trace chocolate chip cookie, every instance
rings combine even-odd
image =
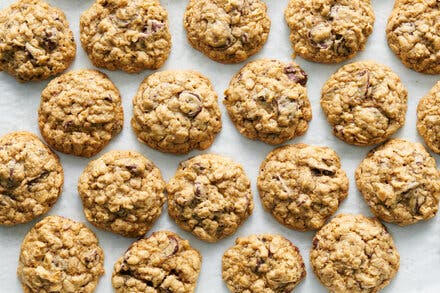
[[[433,151],[438,154],[440,154],[440,80],[434,86],[427,95],[422,98],[418,104],[417,113],[418,120],[417,121],[417,129],[419,133],[423,138],[428,147]]]
[[[82,201],[86,217],[91,223],[99,228],[110,231],[129,237],[138,237],[144,235],[151,227],[160,215],[165,199],[164,193],[165,183],[162,178],[160,170],[149,160],[137,152],[129,151],[110,151],[98,159],[90,162],[85,169],[79,179],[78,186],[78,191]]]
[[[203,150],[211,146],[217,134],[222,129],[221,115],[218,104],[218,98],[209,79],[195,71],[177,71],[167,70],[150,75],[141,84],[136,95],[133,100],[133,117],[131,121],[132,127],[140,141],[155,149],[164,152],[178,154],[185,154],[195,149]]]
[[[98,240],[94,233],[83,224],[69,219],[57,216],[49,216],[36,224],[28,233],[25,237],[22,244],[17,272],[18,276],[22,283],[24,293],[39,292],[58,292],[62,293],[75,292],[89,293],[94,292],[100,277],[104,274],[104,269],[103,265],[104,259],[103,251],[99,244]]]
[[[407,91],[401,82],[400,78],[387,66],[370,61],[362,61],[346,65],[341,68],[329,78],[322,89],[321,98],[321,105],[329,123],[333,128],[333,133],[340,139],[350,144],[357,145],[373,145],[384,141],[404,125],[407,106]]]
[[[239,0],[235,1],[223,0],[190,0],[185,13],[184,20],[184,25],[186,29],[189,43],[196,49],[215,61],[223,63],[238,63],[243,61],[260,50],[267,40],[270,29],[271,22],[267,14],[267,6],[263,1],[257,0]]]
[[[202,258],[199,252],[195,249],[191,247],[188,241],[183,239],[173,232],[165,231],[157,231],[147,238],[141,239],[133,243],[121,258],[115,263],[112,278],[112,283],[116,293],[175,292],[190,293],[195,290],[196,285],[201,266]]]
[[[180,163],[175,175],[169,182],[166,187],[168,194],[168,210],[169,214],[181,228],[192,233],[197,237],[205,241],[214,242],[233,234],[242,223],[249,217],[253,210],[253,200],[250,186],[250,182],[241,165],[228,158],[212,154],[203,154]]]
[[[5,135],[0,138],[0,225],[13,225],[28,222],[45,213],[53,206],[61,194],[64,178],[63,169],[60,163],[58,156],[54,153],[45,145],[41,141],[36,135],[28,132],[20,131],[22,132],[13,132]]]
[[[42,92],[40,105],[38,113],[39,119],[39,127],[42,135],[49,145],[60,152],[79,156],[90,157],[96,154],[104,148],[114,136],[121,131],[123,124],[123,112],[120,95],[118,90],[105,74],[95,70],[78,70],[69,72],[52,80]]]
[[[298,136],[302,135],[308,130],[308,123],[312,118],[312,112],[306,89],[307,75],[295,62],[285,63],[277,60],[261,59],[248,63],[238,73],[234,75],[225,94],[224,103],[231,119],[240,133],[251,139],[257,139],[270,144],[279,144]]]
[[[304,144],[295,144],[278,148],[269,153],[261,165],[257,183],[259,192],[264,208],[272,214],[278,222],[290,228],[303,231],[320,229],[329,217],[335,213],[341,202],[348,196],[348,179],[345,172],[341,168],[340,158],[332,149],[325,147],[312,146]]]
[[[44,80],[63,71],[68,68],[74,59],[76,52],[76,47],[72,33],[64,13],[61,10],[50,5],[44,1],[36,0],[21,0],[15,2],[10,6],[0,11],[0,71],[5,71],[21,82]]]
[[[437,169],[435,160],[425,149],[421,144],[399,139],[393,139],[370,151],[367,156],[356,169],[356,184],[374,214],[382,220],[404,226],[423,220],[427,220],[435,216],[438,210],[440,197],[440,174]]]
[[[82,46],[95,66],[111,70],[119,69],[130,73],[134,73],[146,69],[156,69],[162,66],[167,59],[171,49],[171,37],[168,26],[168,14],[158,0],[96,0],[92,6],[80,16],[80,33]]]
[[[327,289],[332,292],[377,292],[389,284],[399,269],[400,257],[391,236],[383,225],[376,219],[358,215],[340,214],[323,227],[315,236],[310,254],[310,261],[316,276]]]
[[[429,74],[440,74],[440,2],[437,0],[426,0],[422,1],[416,0],[396,0],[393,10],[388,20],[386,31],[388,44],[391,49],[402,62],[405,66],[419,72]]]
[[[374,12],[370,0],[290,0],[288,6],[285,11],[285,19],[291,31],[290,38],[294,51],[294,56],[298,55],[311,61],[322,63],[337,63],[352,58],[360,51],[364,50],[369,36],[372,32],[375,19]]]
[[[290,292],[305,278],[306,274],[304,263],[298,248],[287,239],[280,235],[272,234],[264,234],[260,235],[251,235],[247,237],[237,238],[234,246],[228,249],[224,254],[222,260],[222,276],[230,291],[235,293],[246,292],[262,292],[279,293]]]

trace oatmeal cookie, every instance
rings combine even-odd
[[[261,59],[248,63],[238,73],[234,75],[225,94],[224,103],[231,119],[240,133],[251,139],[257,139],[270,144],[279,144],[298,136],[302,135],[308,130],[308,123],[312,118],[312,112],[306,89],[307,75],[295,62],[285,63],[277,60]]]
[[[267,6],[263,1],[257,0],[190,0],[184,16],[184,25],[186,29],[189,43],[196,49],[215,61],[223,63],[239,63],[258,52],[264,45],[268,37],[271,23],[267,13]]]
[[[376,219],[358,215],[340,214],[323,227],[315,236],[310,254],[310,260],[315,274],[323,285],[331,292],[375,293],[379,291],[390,283],[399,269],[400,257],[391,236],[383,225]]]
[[[7,134],[0,138],[0,225],[13,225],[28,222],[45,213],[54,205],[61,193],[64,179],[64,175],[62,166],[57,155],[50,150],[36,135],[28,132],[21,131]]]
[[[294,56],[298,55],[311,61],[322,63],[337,63],[352,58],[360,51],[364,50],[369,36],[372,32],[375,19],[374,12],[370,0],[290,0],[288,6],[285,11],[285,19],[291,31],[290,38],[294,51]]]
[[[188,241],[183,239],[173,232],[165,231],[157,231],[147,238],[141,239],[133,243],[119,260],[115,263],[112,278],[112,283],[116,293],[172,292],[190,293],[195,290],[196,285],[201,266],[202,258],[199,252],[191,246]]]
[[[402,226],[408,225],[423,220],[427,220],[435,216],[438,210],[440,195],[440,174],[437,169],[435,160],[425,149],[421,144],[399,139],[393,139],[370,151],[367,156],[358,167],[355,174],[357,186],[376,217],[388,222],[392,222]]]
[[[94,233],[83,224],[69,219],[57,216],[48,216],[34,226],[24,238],[21,248],[17,273],[21,281],[24,292],[29,293],[33,292],[37,293],[50,292],[69,293],[73,292],[84,293],[90,293],[94,292],[100,277],[104,274],[104,269],[103,265],[104,259],[103,251],[99,244],[98,240]]]
[[[339,157],[332,149],[325,147],[312,146],[304,144],[296,144],[280,147],[269,153],[261,165],[257,185],[264,208],[272,214],[278,222],[290,228],[303,231],[320,229],[329,217],[335,213],[341,202],[347,197],[349,183],[346,174],[342,169]]]
[[[422,98],[418,104],[417,113],[418,120],[417,121],[417,129],[419,133],[423,138],[425,142],[431,150],[440,155],[440,80],[434,86],[427,95]]]
[[[166,187],[168,194],[168,210],[169,214],[181,228],[192,233],[197,237],[205,241],[214,242],[233,234],[244,221],[249,217],[253,210],[253,200],[250,186],[250,182],[241,165],[228,158],[211,154],[203,154],[180,163],[175,175],[169,182]]]
[[[92,6],[80,16],[80,34],[82,46],[95,66],[111,70],[119,69],[131,73],[135,73],[145,69],[159,69],[168,58],[171,48],[171,37],[168,26],[168,13],[161,5],[159,0],[96,0]]]
[[[386,32],[389,47],[393,51],[406,67],[422,73],[431,74],[440,74],[440,2],[437,0],[396,0],[393,10],[388,20]]]
[[[363,61],[349,64],[342,67],[328,79],[322,90],[321,97],[321,105],[329,123],[333,128],[333,133],[340,139],[350,144],[363,146],[376,144],[384,141],[404,125],[407,106],[407,91],[401,82],[400,78],[387,66],[370,61]]]
[[[234,246],[228,249],[224,254],[222,260],[222,276],[230,291],[235,293],[248,292],[283,293],[290,292],[305,278],[306,274],[305,266],[301,255],[298,248],[287,239],[280,235],[272,234],[264,234],[260,235],[252,235],[247,237],[237,238]]]
[[[66,73],[52,80],[42,92],[40,105],[38,113],[40,131],[47,143],[56,150],[68,154],[87,157],[93,156],[103,149],[115,135],[121,131],[123,124],[123,112],[120,95],[118,90],[105,74],[95,70],[79,70]]]
[[[65,15],[60,9],[53,7],[44,1],[36,0],[19,0],[10,6],[0,11],[0,71],[5,71],[21,82],[34,81],[39,81],[62,72],[69,67],[75,57],[76,51],[76,47],[73,36]]]
[[[141,84],[136,95],[133,100],[133,117],[131,121],[132,127],[140,141],[159,151],[178,154],[185,154],[195,149],[203,150],[211,146],[217,134],[222,129],[221,115],[218,103],[218,98],[211,83],[206,77],[195,71],[177,71],[167,70],[150,75]]]
[[[110,231],[129,237],[138,237],[144,235],[151,227],[160,215],[165,199],[164,193],[165,183],[162,178],[160,170],[149,160],[137,152],[129,151],[110,151],[95,161],[91,161],[80,176],[78,184],[78,191],[82,201],[86,217],[91,223],[99,228]]]

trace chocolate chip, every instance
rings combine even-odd
[[[313,248],[313,249],[317,249],[319,241],[318,238],[315,237],[312,242]]]
[[[188,91],[184,91],[180,93],[178,98],[180,103],[180,110],[188,117],[192,118],[198,115],[202,110],[203,106],[199,95],[195,93]]]
[[[284,68],[284,72],[288,77],[291,80],[304,86],[306,85],[308,78],[307,74],[301,69],[298,67],[291,65],[288,66]]]
[[[315,168],[310,168],[311,172],[316,176],[333,176],[335,173],[335,171],[329,169]]]

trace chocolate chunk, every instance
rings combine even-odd
[[[307,74],[301,69],[295,66],[291,65],[290,65],[286,67],[285,66],[284,72],[288,77],[291,80],[304,86],[306,85],[308,78]]]
[[[184,91],[179,94],[180,109],[186,116],[191,118],[196,116],[201,112],[203,107],[202,102],[199,95],[189,91]]]

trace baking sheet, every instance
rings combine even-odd
[[[264,212],[256,188],[256,181],[259,165],[272,147],[263,143],[248,140],[238,133],[227,116],[225,109],[222,104],[223,129],[210,149],[206,151],[228,156],[242,164],[251,180],[255,204],[254,213],[234,235],[215,244],[206,243],[181,230],[168,216],[165,208],[152,230],[167,229],[174,231],[190,241],[192,245],[200,251],[203,257],[203,263],[196,292],[229,292],[221,279],[221,258],[224,251],[233,244],[236,237],[257,233],[281,233],[299,247],[306,263],[307,277],[297,288],[296,292],[327,292],[315,277],[308,260],[313,232],[298,232],[284,227],[277,223],[270,214]],[[392,283],[382,292],[440,292],[440,215],[429,221],[402,228],[391,224],[386,224],[393,236],[401,257],[400,270]],[[305,135],[292,141],[332,147],[341,157],[343,167],[350,179],[350,189],[348,197],[337,212],[371,214],[356,188],[354,180],[354,170],[371,147],[356,147],[345,144],[333,136],[319,105],[320,89],[329,76],[341,66],[352,61],[335,65],[326,65],[309,62],[299,57],[295,59],[309,75],[308,92],[312,104],[313,118]],[[423,75],[405,68],[387,47],[385,33],[386,20],[392,9],[393,1],[372,0],[376,16],[374,33],[370,36],[366,50],[355,57],[353,61],[371,59],[388,65],[400,76],[409,93],[407,118],[405,126],[393,136],[422,142],[416,131],[416,108],[419,100],[435,83],[440,77]],[[210,60],[188,45],[182,23],[183,15],[187,1],[179,0],[161,0],[168,13],[173,45],[171,54],[163,69],[192,69],[200,71],[211,79],[219,96],[220,104],[230,79],[243,65],[223,65]],[[94,159],[110,150],[118,149],[138,151],[154,161],[161,170],[166,181],[172,177],[180,161],[200,153],[196,150],[185,156],[176,156],[155,151],[137,141],[129,123],[132,113],[132,99],[140,83],[152,71],[144,71],[137,75],[103,70],[121,91],[125,116],[124,130]],[[41,92],[48,82],[20,84],[7,74],[0,72],[0,134],[21,129],[39,134],[37,122],[37,112]],[[21,241],[27,232],[42,216],[30,223],[7,228],[0,226],[0,292],[21,292],[21,286],[15,274]],[[65,183],[62,195],[49,214],[60,215],[86,223],[76,186],[78,178],[89,160],[59,153],[65,172]],[[267,0],[268,10],[272,23],[270,35],[266,45],[252,60],[264,57],[290,61],[292,52],[288,37],[289,32],[282,13],[289,0]],[[97,229],[87,224],[98,236],[105,253],[105,274],[101,279],[95,292],[112,292],[111,279],[113,264],[134,240]],[[66,13],[77,42],[77,57],[70,69],[93,68],[79,42],[79,15],[92,4],[93,0],[50,0],[49,3],[62,9]],[[1,0],[0,9],[10,5],[13,0]],[[438,163],[440,158],[434,155]]]

